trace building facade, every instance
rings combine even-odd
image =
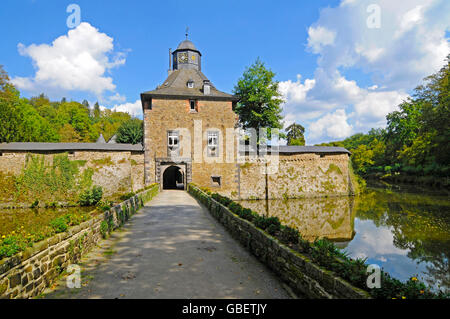
[[[234,144],[235,136],[234,131],[239,117],[233,112],[233,104],[237,102],[238,98],[232,95],[219,91],[201,71],[201,62],[202,56],[191,41],[185,39],[172,54],[173,62],[172,67],[166,80],[154,90],[146,92],[141,94],[144,118],[145,184],[160,183],[163,188],[185,188],[187,184],[191,182],[208,187],[216,187],[221,190],[229,193],[237,189],[235,151],[226,159],[226,150],[224,146],[227,140]]]

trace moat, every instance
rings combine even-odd
[[[241,204],[258,212],[277,217],[286,225],[297,228],[305,239],[312,241],[316,238],[325,237],[335,242],[338,247],[346,251],[351,258],[367,258],[367,263],[378,265],[394,277],[404,281],[414,276],[422,280],[435,290],[440,289],[446,291],[450,291],[450,202],[448,194],[426,191],[422,189],[416,189],[378,184],[371,184],[365,194],[355,197],[343,197],[256,201],[242,201]]]

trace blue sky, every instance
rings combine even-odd
[[[4,0],[0,12],[0,26],[3,30],[0,62],[24,96],[29,97],[44,91],[51,99],[58,100],[63,97],[80,101],[86,99],[92,103],[98,100],[105,107],[128,111],[139,116],[139,94],[160,85],[168,73],[168,48],[175,49],[184,38],[185,28],[189,26],[190,38],[203,54],[203,71],[219,89],[230,93],[245,69],[259,57],[275,72],[285,99],[284,112],[286,123],[298,122],[307,127],[307,144],[341,139],[357,132],[365,132],[372,127],[382,127],[385,123],[385,115],[396,107],[426,75],[436,72],[443,64],[446,55],[450,53],[449,38],[450,6],[448,1],[433,0],[387,1],[342,0],[332,1],[237,1],[233,0],[201,2],[175,1],[118,1]],[[71,30],[67,25],[67,5],[76,3],[81,9],[81,24]]]

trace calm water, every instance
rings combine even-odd
[[[310,240],[325,237],[335,242],[337,246],[347,251],[351,257],[367,258],[367,263],[378,265],[395,277],[403,281],[414,275],[436,289],[450,291],[450,199],[448,195],[420,192],[416,190],[371,185],[367,194],[353,198],[349,197],[282,200],[258,201],[241,201],[242,205],[264,214],[279,217],[282,223],[298,229],[304,238]]]

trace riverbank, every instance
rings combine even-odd
[[[407,185],[420,186],[434,190],[440,190],[450,192],[450,177],[424,176],[411,175],[399,173],[391,174],[374,173],[372,174],[362,176],[368,182],[382,182],[392,184]]]

